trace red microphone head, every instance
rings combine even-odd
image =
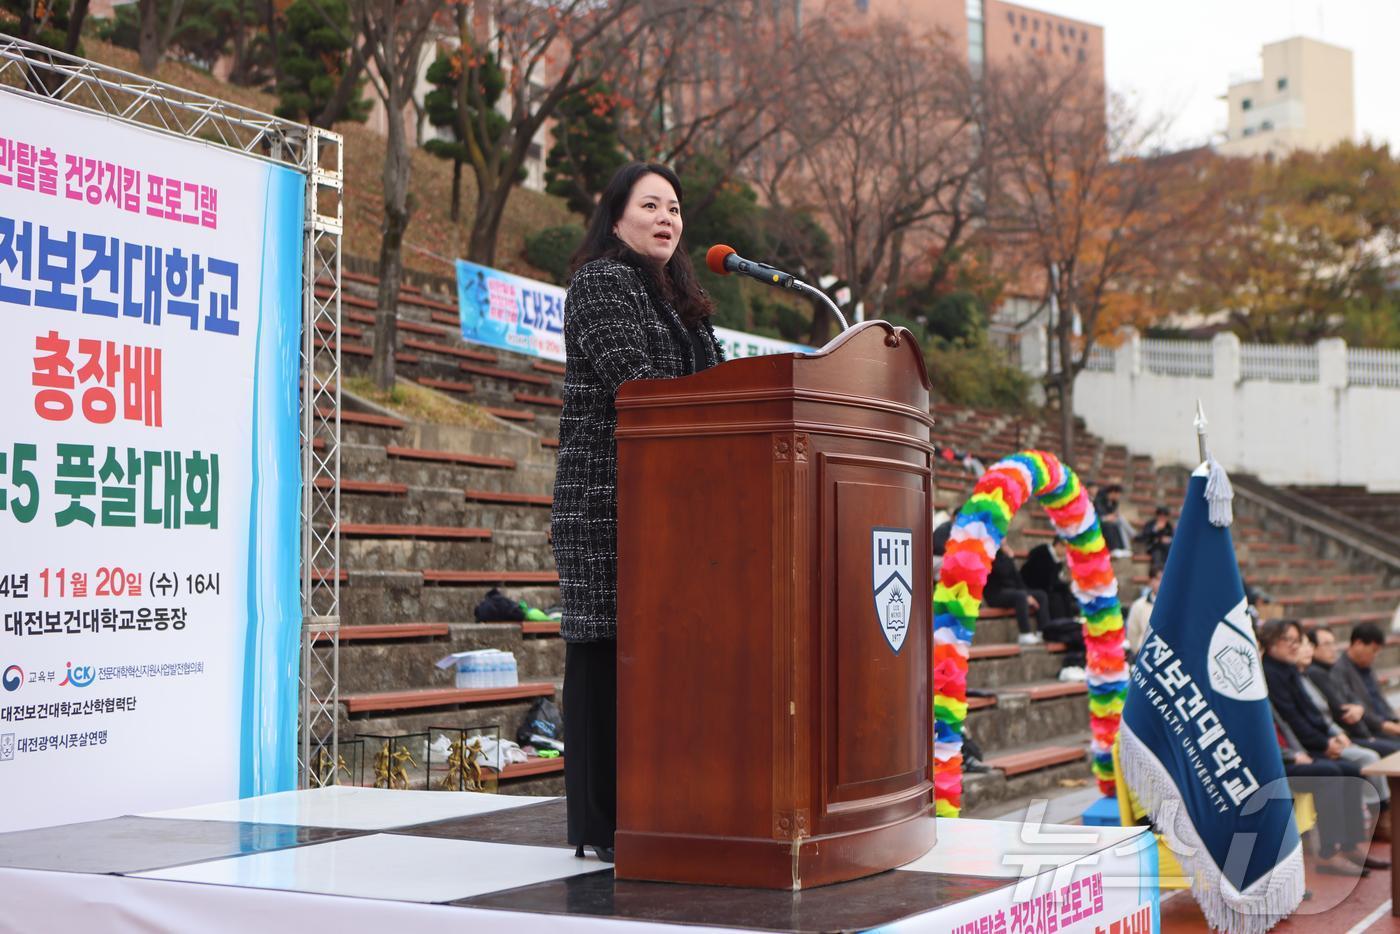
[[[722,244],[714,244],[706,253],[706,264],[711,271],[719,275],[726,275],[730,272],[725,266],[725,257],[737,253],[732,247]]]

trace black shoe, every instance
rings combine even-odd
[[[600,861],[611,864],[615,862],[613,847],[607,847],[593,846],[592,849]]]
[[[584,846],[580,844],[576,848],[574,856],[577,858],[585,858]]]
[[[964,756],[962,768],[964,773],[971,773],[978,774],[992,771],[992,768],[976,756]]]

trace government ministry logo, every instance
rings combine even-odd
[[[874,527],[872,531],[872,577],[874,601],[878,621],[883,635],[893,651],[898,654],[906,637],[913,610],[912,574],[912,529]]]

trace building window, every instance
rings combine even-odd
[[[1016,23],[1016,14],[1011,11],[1007,12],[1008,21],[1014,28]]]
[[[1277,79],[1276,85],[1278,91],[1285,91],[1288,87],[1288,79],[1285,77],[1281,77]]]
[[[1032,19],[1032,30],[1038,32],[1040,23],[1038,19]]]
[[[1243,136],[1248,137],[1252,136],[1254,133],[1254,127],[1245,127],[1243,130]]]
[[[1068,44],[1062,44],[1062,52],[1068,57],[1070,54],[1070,50]]]
[[[1035,37],[1031,37],[1029,41],[1029,46],[1033,49],[1037,48],[1037,40]]]
[[[1241,107],[1242,111],[1248,111],[1252,109],[1252,98],[1244,98],[1241,102]]]
[[[1087,60],[1086,54],[1084,49],[1080,48],[1078,51],[1077,58],[1078,62],[1083,63]]]
[[[1028,28],[1028,17],[1024,14],[1020,14],[1020,24],[1023,31]]]
[[[1019,32],[1015,32],[1017,33],[1013,33],[1013,42],[1016,46],[1021,44],[1021,36]]]
[[[1261,122],[1259,129],[1262,131],[1269,131],[1274,129],[1274,125],[1272,121],[1268,120],[1265,120]]]
[[[869,0],[855,0],[855,6],[858,12],[863,14],[869,12]]]

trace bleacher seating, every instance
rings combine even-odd
[[[548,531],[563,370],[559,364],[463,343],[455,338],[456,315],[448,282],[440,293],[406,291],[400,304],[397,357],[402,376],[479,406],[499,419],[499,429],[456,430],[457,443],[345,397],[342,419],[342,727],[352,734],[384,734],[458,725],[499,724],[503,736],[512,736],[534,697],[560,695],[564,651],[556,621],[475,624],[472,610],[491,586],[502,586],[514,598],[546,610],[559,602]],[[1011,611],[986,609],[979,623],[970,661],[969,686],[989,693],[969,700],[968,727],[994,771],[967,776],[965,813],[976,815],[1011,799],[1057,790],[1065,781],[1087,785],[1088,712],[1084,684],[1057,681],[1062,645],[1019,646]],[[1340,558],[1312,555],[1285,526],[1240,511],[1234,532],[1243,575],[1308,624],[1328,623],[1344,639],[1352,624],[1388,620],[1400,590],[1386,589],[1379,577]],[[1185,475],[1097,438],[1076,421],[1074,468],[1087,480],[1122,483],[1124,517],[1141,523],[1159,502],[1177,512],[1183,494]],[[985,463],[1028,446],[1060,452],[1058,416],[1016,416],[935,402],[934,443],[979,456]],[[451,673],[432,665],[443,654],[475,648],[500,648],[516,653],[522,683],[520,689],[457,690]],[[561,793],[561,759],[512,767],[501,778],[502,786],[521,793]],[[976,478],[955,461],[935,461],[935,505],[952,512],[969,496]],[[1014,522],[1009,540],[1020,555],[1054,535],[1042,510],[1032,504]],[[344,368],[352,374],[368,369],[373,316],[357,310],[349,316],[360,328],[345,348]],[[1115,561],[1125,608],[1146,580],[1144,560]],[[344,303],[354,309],[374,308],[375,283],[363,276],[345,276]],[[1400,682],[1399,644],[1382,658],[1385,678]]]

